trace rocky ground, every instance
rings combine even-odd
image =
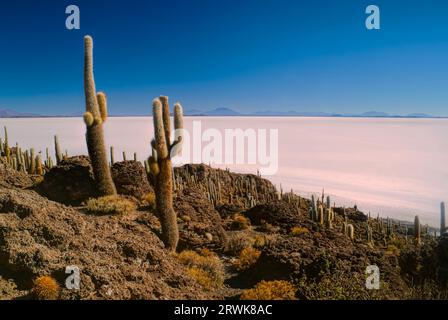
[[[6,163],[0,161],[0,299],[32,299],[33,280],[40,276],[50,275],[61,285],[60,299],[237,299],[244,290],[252,288],[262,280],[286,280],[295,285],[297,299],[408,299],[412,298],[445,299],[448,269],[448,236],[437,238],[423,234],[420,246],[415,244],[412,236],[406,237],[396,225],[384,234],[383,219],[371,219],[354,208],[341,209],[334,206],[335,217],[331,228],[312,220],[309,215],[310,201],[293,194],[279,194],[270,182],[255,175],[244,175],[213,169],[204,165],[189,165],[175,169],[176,187],[174,206],[177,213],[180,235],[178,253],[188,250],[215,253],[223,267],[223,282],[218,285],[207,285],[182,262],[181,255],[167,253],[160,239],[160,225],[156,214],[151,206],[143,200],[153,189],[140,162],[129,161],[113,164],[112,173],[118,191],[136,203],[135,210],[123,214],[95,215],[86,210],[85,201],[96,196],[92,172],[88,157],[75,157],[64,160],[42,177],[32,176],[12,170]],[[64,289],[66,266],[77,265],[81,272],[81,290]],[[381,273],[381,290],[368,290],[365,286],[367,265],[377,265]],[[350,239],[342,230],[344,223],[354,224],[354,239]],[[372,230],[372,239],[368,242],[365,229],[368,224]]]

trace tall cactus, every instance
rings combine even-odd
[[[60,147],[59,140],[57,135],[55,135],[54,138],[55,149],[56,163],[59,165],[62,160],[63,160],[63,156]]]
[[[441,213],[440,224],[441,222],[440,229],[440,235],[444,234],[446,232],[446,228],[445,211],[445,203],[443,202],[441,202]]]
[[[8,138],[8,134],[6,126],[4,128],[4,152],[8,162],[9,162],[10,158],[10,151]]]
[[[176,103],[174,107],[174,117],[175,137],[173,143],[170,143],[171,130],[170,123],[170,114],[168,101],[168,97],[161,97],[153,101],[153,111],[154,133],[155,138],[152,141],[152,155],[149,159],[150,176],[155,187],[156,203],[157,212],[161,221],[162,231],[162,239],[165,245],[168,250],[175,251],[179,238],[176,213],[173,208],[173,169],[171,159],[181,151],[183,123],[183,114],[181,105]]]
[[[102,195],[112,195],[116,194],[116,189],[112,179],[108,163],[104,141],[103,124],[107,119],[107,105],[105,93],[96,93],[93,71],[93,39],[89,36],[84,37],[85,47],[84,76],[84,83],[86,103],[86,111],[84,114],[84,121],[86,125],[86,138],[89,156],[92,164],[93,171],[99,194]]]
[[[355,229],[353,224],[347,224],[346,226],[346,230],[347,234],[351,240],[354,240],[355,238]]]
[[[415,216],[414,225],[414,234],[415,242],[418,246],[421,242],[421,225],[419,220],[419,216],[417,215]]]

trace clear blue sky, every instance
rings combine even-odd
[[[180,101],[188,108],[208,109],[227,107],[242,112],[270,109],[275,110],[318,111],[348,113],[374,110],[402,114],[419,112],[448,116],[448,1],[444,0],[369,0],[295,1],[277,0],[144,0],[108,1],[93,0],[21,1],[0,1],[0,27],[2,46],[0,53],[0,108],[11,108],[18,111],[45,114],[69,114],[82,112],[84,108],[82,72],[83,58],[83,36],[88,33],[94,37],[95,71],[97,88],[108,93],[110,111],[114,114],[149,114],[152,97],[163,94]],[[81,12],[81,31],[65,30],[65,7],[70,4],[79,5]],[[371,3],[381,8],[381,31],[368,31],[365,27],[365,8]]]

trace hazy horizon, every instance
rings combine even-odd
[[[448,202],[446,195],[448,188],[447,172],[448,154],[448,141],[444,139],[448,120],[442,119],[316,118],[284,117],[262,117],[256,118],[232,117],[231,123],[222,117],[185,117],[185,126],[189,131],[195,119],[201,121],[203,128],[215,128],[221,131],[225,128],[277,128],[279,138],[278,171],[274,176],[265,176],[279,187],[281,183],[285,192],[292,189],[302,195],[319,194],[324,187],[326,193],[331,195],[337,205],[353,206],[355,202],[362,211],[383,216],[411,221],[418,213],[422,222],[438,227],[440,202]],[[53,156],[53,135],[58,134],[62,150],[68,149],[69,155],[87,154],[85,139],[85,126],[81,118],[51,118],[23,119],[2,119],[1,124],[7,127],[11,146],[17,141],[22,148],[34,148],[36,152],[42,151],[44,156],[46,146]],[[152,117],[117,118],[110,118],[104,128],[108,152],[110,144],[114,146],[116,161],[121,161],[122,151],[126,151],[128,159],[133,158],[133,152],[137,152],[139,160],[145,159],[150,153],[150,142],[152,134]],[[228,165],[231,171],[256,173],[257,165]]]

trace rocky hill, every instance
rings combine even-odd
[[[256,175],[242,175],[201,165],[188,165],[175,169],[175,189],[174,205],[178,218],[180,240],[177,253],[172,254],[165,250],[160,237],[160,223],[153,206],[153,187],[149,184],[144,167],[136,161],[116,162],[112,167],[113,179],[121,195],[120,202],[131,203],[119,212],[99,212],[88,200],[96,195],[91,179],[92,171],[88,157],[72,157],[51,168],[41,177],[14,170],[3,161],[0,165],[0,299],[35,299],[36,279],[45,275],[54,278],[59,286],[58,299],[229,299],[266,297],[259,284],[283,286],[293,292],[287,297],[298,299],[382,299],[447,298],[446,291],[448,263],[448,237],[435,237],[423,231],[418,242],[413,231],[380,218],[370,218],[355,208],[339,208],[325,199],[305,199],[295,194],[279,192],[270,182]],[[65,288],[66,267],[75,265],[80,268],[81,284],[79,291]],[[381,286],[379,290],[366,289],[366,267],[375,264],[380,270]]]

